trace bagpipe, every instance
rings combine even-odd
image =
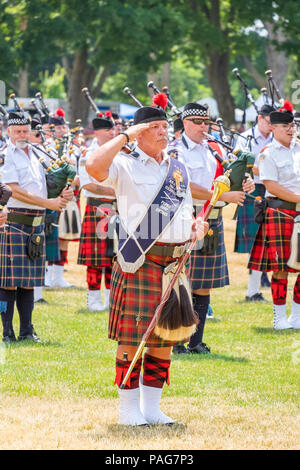
[[[249,101],[254,107],[257,114],[258,115],[259,110],[251,93],[246,82],[241,77],[238,68],[234,68],[232,71],[236,77],[240,82],[242,85],[244,91],[245,97],[244,110],[242,123],[245,124],[246,120],[246,111],[247,101]]]
[[[211,152],[217,160],[221,165],[225,171],[230,170],[231,191],[242,191],[243,183],[248,176],[253,177],[253,168],[255,160],[255,155],[248,150],[244,151],[238,150],[240,149],[234,150],[231,146],[209,134],[205,133],[208,139],[208,146]],[[214,142],[219,144],[225,147],[230,152],[227,156],[230,158],[228,160],[224,160],[215,149],[211,146],[209,142]]]
[[[97,105],[91,96],[87,87],[86,87],[82,89],[82,92],[86,98],[90,105],[90,108],[95,112],[97,117],[102,117],[103,115],[100,111]],[[133,147],[131,145],[127,144],[122,148],[122,151],[128,154],[132,152],[133,151]]]
[[[75,167],[67,162],[65,157],[57,158],[53,157],[49,151],[50,149],[44,150],[42,146],[31,143],[29,139],[25,141],[31,149],[33,154],[42,166],[45,171],[46,182],[47,186],[48,198],[55,198],[59,196],[64,188],[69,188],[76,175],[76,171]],[[14,102],[15,111],[25,112],[24,111],[19,104],[14,92],[9,96]],[[39,153],[43,153],[53,161],[50,165]],[[42,126],[39,126],[37,130],[42,136],[43,134]],[[41,100],[41,94],[39,91],[38,95]],[[42,99],[44,108],[45,106],[44,102]]]

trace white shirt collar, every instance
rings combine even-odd
[[[138,158],[140,162],[141,162],[146,165],[148,161],[153,161],[157,163],[156,160],[147,154],[137,146],[134,151],[139,154]],[[163,161],[160,163],[168,162],[170,157],[169,156],[166,150],[164,150],[162,151],[163,155]]]
[[[188,149],[191,150],[195,149],[198,146],[206,146],[207,140],[205,140],[200,143],[199,144],[195,142],[188,137],[184,131],[183,136],[188,146]]]
[[[276,149],[277,148],[282,148],[288,150],[290,150],[294,148],[296,144],[296,143],[297,142],[292,140],[292,141],[289,148],[283,145],[278,141],[277,141],[274,137],[272,142]]]

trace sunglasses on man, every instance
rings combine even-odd
[[[197,125],[206,124],[204,125],[208,125],[212,122],[208,119],[194,118],[187,118],[186,120],[193,122],[193,124]]]

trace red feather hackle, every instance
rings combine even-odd
[[[164,109],[166,109],[168,103],[168,99],[166,94],[161,92],[153,96],[152,102],[152,106],[159,106],[163,108]]]
[[[65,117],[65,110],[64,112],[63,108],[58,108],[56,111],[56,115],[58,116]]]
[[[281,109],[280,108],[281,113],[283,110],[288,111],[292,113],[293,113],[293,105],[289,100],[285,100],[283,105]]]

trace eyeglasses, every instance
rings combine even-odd
[[[195,118],[189,119],[187,118],[186,120],[193,122],[193,124],[197,125],[206,124],[204,125],[208,125],[212,122],[210,120],[206,119]]]

